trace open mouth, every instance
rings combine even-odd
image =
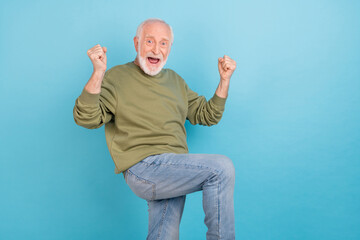
[[[149,57],[147,58],[150,64],[156,64],[160,62],[160,59],[156,58]]]

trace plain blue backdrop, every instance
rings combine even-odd
[[[138,23],[150,17],[163,18],[174,28],[175,40],[166,67],[173,69],[182,76],[193,90],[209,99],[215,91],[219,80],[217,58],[226,54],[237,61],[237,68],[232,78],[225,112],[219,124],[211,127],[193,126],[186,122],[190,153],[214,153],[226,155],[232,159],[236,169],[235,210],[237,239],[256,240],[351,240],[360,239],[360,5],[359,1],[344,0],[292,1],[281,0],[235,1],[83,1],[17,1],[0,2],[0,102],[1,106],[0,173],[0,239],[115,239],[145,239],[147,231],[147,202],[134,195],[124,181],[123,176],[114,174],[114,166],[105,142],[104,128],[89,130],[75,125],[72,113],[74,103],[91,75],[92,67],[86,51],[98,43],[108,48],[108,68],[131,61],[136,55],[132,42]],[[180,240],[205,239],[206,228],[204,222],[201,191],[188,196],[180,229]]]

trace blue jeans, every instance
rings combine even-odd
[[[208,228],[206,235],[206,240],[219,239],[235,239],[234,210],[233,194],[235,179],[235,171],[232,161],[226,156],[215,154],[186,154],[164,153],[149,156],[127,170],[124,175],[127,183],[134,193],[148,202],[149,219],[148,234],[147,239],[164,239],[168,240],[179,239],[179,227],[185,203],[186,194],[203,190],[203,209],[205,213],[205,223]]]

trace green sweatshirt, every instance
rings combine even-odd
[[[144,73],[141,68],[132,62],[122,65],[118,65],[106,71],[104,77],[101,88],[101,94],[92,94],[83,89],[81,95],[76,99],[73,114],[76,124],[91,129],[98,128],[105,124],[105,133],[107,145],[115,165],[115,174],[123,172],[146,157],[151,155],[165,153],[189,153],[186,140],[185,120],[188,119],[192,125],[198,124],[209,126],[216,124],[220,121],[225,107],[226,98],[221,98],[215,94],[208,102],[204,96],[200,96],[189,88],[183,79],[171,69],[162,69],[160,73],[154,76],[150,76]]]

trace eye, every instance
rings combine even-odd
[[[147,40],[147,43],[151,44],[152,42],[152,40]]]
[[[162,46],[166,46],[167,44],[167,42],[162,42],[160,43]]]

